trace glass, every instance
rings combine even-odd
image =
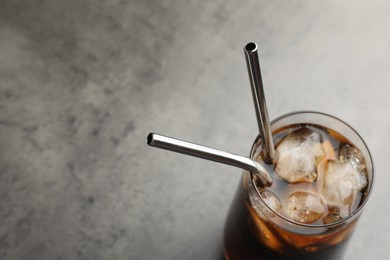
[[[368,184],[361,203],[353,212],[343,219],[327,224],[305,224],[293,221],[269,207],[265,202],[259,192],[252,174],[245,170],[243,174],[228,214],[224,234],[224,254],[226,259],[257,259],[272,260],[287,259],[314,260],[330,259],[335,260],[342,259],[348,241],[354,230],[372,189],[374,176],[372,159],[369,151],[363,140],[355,130],[342,121],[332,116],[316,112],[303,111],[284,115],[271,122],[271,129],[274,135],[279,129],[296,124],[311,124],[321,126],[326,129],[340,134],[361,151],[365,158]],[[250,155],[252,159],[261,144],[261,138],[257,137],[252,147]]]

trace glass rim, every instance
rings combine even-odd
[[[374,166],[372,157],[369,149],[363,138],[361,136],[354,128],[344,121],[334,116],[321,112],[305,110],[300,111],[296,111],[287,113],[280,116],[276,118],[270,122],[271,125],[285,118],[293,115],[304,114],[315,114],[323,116],[334,119],[340,122],[346,126],[355,133],[360,140],[367,151],[368,157],[371,163],[371,180],[369,183],[367,194],[364,200],[358,208],[354,210],[351,214],[344,218],[340,220],[327,224],[308,224],[302,223],[292,220],[273,210],[263,199],[255,183],[252,172],[249,172],[250,174],[251,183],[256,191],[257,195],[261,201],[271,212],[284,221],[291,224],[307,228],[316,229],[327,228],[337,226],[348,221],[349,220],[354,218],[358,213],[362,211],[368,200],[372,192],[374,180]],[[258,135],[255,140],[252,146],[250,154],[250,158],[252,158],[252,153],[254,149],[260,138],[260,135]]]

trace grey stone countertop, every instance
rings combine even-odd
[[[375,189],[349,245],[346,260],[389,259],[390,229],[390,188],[389,160],[390,110],[390,1],[304,1],[267,1],[263,0],[235,1],[210,0],[206,1],[143,0],[32,1],[2,0],[0,7],[0,259],[221,259],[223,224],[241,174],[240,169],[147,147],[146,135],[152,131],[244,155],[248,154],[257,130],[256,121],[242,47],[250,40],[259,43],[262,69],[270,119],[288,112],[299,110],[321,111],[337,116],[350,124],[364,137],[374,157],[376,177]]]

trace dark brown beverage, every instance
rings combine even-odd
[[[336,118],[319,113],[303,112],[281,117],[272,123],[273,137],[278,157],[276,162],[272,165],[263,164],[268,170],[274,181],[271,187],[263,187],[254,174],[244,172],[227,218],[224,237],[224,252],[226,259],[263,259],[267,260],[294,259],[306,260],[341,259],[367,199],[372,187],[373,174],[371,157],[367,148],[358,134],[350,127]],[[261,145],[258,138],[251,150],[251,157],[262,163]]]

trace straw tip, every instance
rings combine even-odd
[[[153,134],[152,132],[148,134],[147,139],[147,143],[149,146],[153,145],[154,139],[154,132]]]
[[[257,51],[258,46],[257,45],[256,43],[250,42],[246,44],[244,48],[245,51],[248,52],[253,52]]]

